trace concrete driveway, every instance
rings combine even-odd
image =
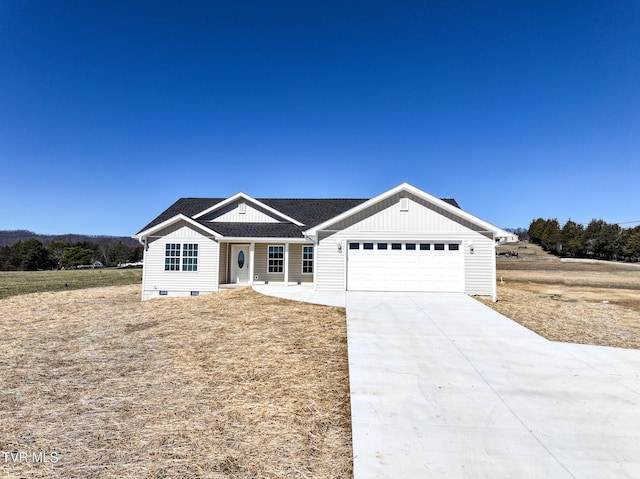
[[[640,478],[640,351],[549,342],[463,294],[385,293],[350,293],[346,295],[355,479],[391,478],[396,479],[433,478]]]

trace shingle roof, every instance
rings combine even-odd
[[[309,229],[326,221],[368,200],[369,199],[348,199],[344,198],[324,199],[299,199],[272,198],[256,200],[304,224],[301,228],[291,223],[238,223],[212,222],[198,221],[202,224],[224,236],[235,237],[302,237],[302,231]],[[139,233],[155,226],[179,214],[192,217],[227,199],[225,198],[181,198],[168,208],[142,229]],[[448,203],[459,208],[457,202],[452,199],[442,199]]]
[[[212,230],[226,237],[234,237],[279,238],[299,238],[303,237],[302,231],[307,227],[301,227],[291,223],[241,223],[219,222],[198,221],[203,225]]]

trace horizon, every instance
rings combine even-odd
[[[462,209],[504,229],[527,228],[535,218],[556,218],[585,224],[595,218],[619,226],[639,224],[640,128],[640,3],[635,0],[542,2],[519,4],[463,1],[445,4],[410,0],[405,2],[253,2],[73,2],[42,4],[13,1],[0,2],[0,106],[0,156],[3,168],[1,229],[42,231],[46,235],[69,234],[131,236],[181,197],[229,197],[241,190],[252,197],[371,198],[405,181],[437,197],[456,198]]]

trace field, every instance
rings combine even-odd
[[[0,405],[0,478],[346,478],[353,477],[345,309],[304,304],[260,295],[247,288],[194,297],[139,302],[140,270],[100,270],[0,274],[0,328]],[[635,348],[640,348],[640,266],[605,263],[563,262],[531,245],[520,245],[518,258],[498,258],[498,302],[482,301],[514,320],[552,340]],[[107,283],[123,285],[75,290]],[[52,292],[26,294],[30,288]]]
[[[0,453],[0,478],[347,478],[352,476],[351,433],[345,309],[312,305],[263,296],[247,288],[194,297],[139,302],[140,286],[113,287],[13,296],[0,301],[0,405]]]
[[[96,287],[140,284],[142,276],[142,269],[126,269],[103,268],[99,269],[68,270],[60,271],[9,272],[0,272],[0,300],[11,296],[37,292],[73,290]]]
[[[640,349],[640,265],[608,262],[567,262],[546,253],[534,245],[523,244],[518,247],[519,257],[499,257],[497,261],[498,303],[482,300],[489,306],[550,340]],[[500,248],[504,250],[515,249],[512,245]]]

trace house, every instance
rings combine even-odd
[[[461,209],[454,200],[440,199],[406,183],[370,199],[256,199],[242,192],[228,198],[181,198],[134,236],[144,247],[142,299],[164,296],[195,295],[217,291],[221,285],[236,284],[281,283],[285,285],[309,284],[318,291],[414,291],[455,292],[496,297],[495,264],[495,244],[505,240],[509,233]]]

